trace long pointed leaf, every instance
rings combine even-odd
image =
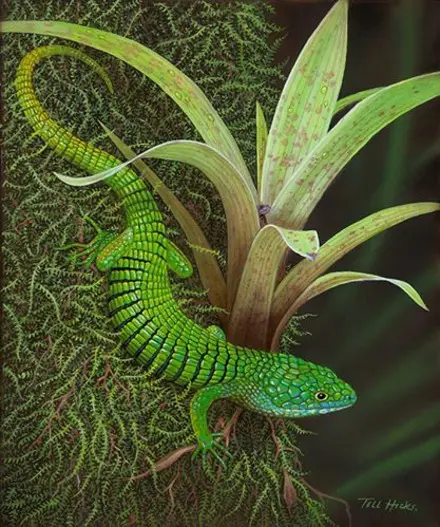
[[[294,306],[297,299],[313,282],[336,262],[353,249],[377,234],[410,218],[440,210],[440,203],[414,203],[389,208],[372,214],[349,226],[335,235],[322,246],[314,262],[302,261],[293,268],[289,272],[278,286],[273,299],[271,318],[273,322],[271,330],[279,332],[284,329],[286,323],[294,313]]]
[[[402,280],[387,278],[372,274],[357,272],[346,271],[344,272],[335,272],[326,274],[318,278],[297,298],[283,318],[277,329],[272,337],[271,349],[274,350],[278,347],[282,332],[291,317],[291,313],[296,313],[300,307],[315,297],[333,288],[350,283],[368,281],[386,281],[400,288],[419,306],[428,311],[429,310],[417,291],[408,283]]]
[[[272,205],[277,195],[290,175],[313,148],[322,138],[328,130],[342,81],[345,64],[347,41],[347,19],[348,1],[339,0],[327,15],[309,39],[299,56],[288,78],[277,106],[269,134],[262,178],[262,203]]]
[[[286,246],[297,253],[312,259],[316,256],[319,249],[319,241],[316,231],[289,231],[273,225],[266,225],[258,233],[254,240],[243,271],[232,311],[230,316],[228,330],[228,339],[234,343],[263,349],[267,347],[270,308],[279,268],[285,251]]]
[[[220,195],[226,213],[228,236],[228,268],[227,273],[228,309],[232,306],[240,277],[252,242],[260,227],[257,206],[250,188],[244,178],[231,163],[211,146],[194,141],[185,141],[181,140],[164,143],[139,154],[133,158],[112,169],[90,176],[78,178],[65,176],[57,174],[58,177],[68,184],[78,186],[89,185],[104,180],[136,160],[143,158],[155,158],[183,162],[196,167],[204,173],[215,186]]]
[[[268,133],[267,126],[264,114],[262,109],[259,103],[257,101],[256,106],[256,136],[257,166],[257,190],[261,201],[261,182],[264,159],[267,143],[267,139]]]
[[[334,111],[334,115],[349,106],[359,102],[364,99],[373,94],[383,89],[383,87],[374,88],[361,91],[354,94],[349,95],[337,101]]]
[[[171,190],[167,187],[151,168],[139,159],[132,164],[143,174],[156,191],[182,228],[191,247],[198,270],[201,281],[206,290],[211,305],[226,309],[227,301],[226,284],[221,270],[214,255],[209,243],[202,230],[193,217]],[[100,123],[110,138],[128,160],[137,154],[108,128],[104,124]],[[228,317],[226,313],[219,311],[218,315],[223,325],[227,327]]]
[[[171,97],[180,107],[192,122],[205,141],[219,151],[236,166],[246,179],[251,188],[253,183],[241,153],[229,130],[205,95],[195,83],[171,63],[161,56],[140,43],[119,35],[89,27],[58,21],[39,21],[35,20],[25,21],[6,21],[1,23],[0,30],[4,33],[31,33],[59,37],[74,41],[108,53],[124,61],[147,76]]]
[[[267,217],[268,221],[290,228],[301,229],[325,191],[348,161],[380,130],[403,114],[440,94],[440,72],[412,78],[387,87],[366,98],[345,115],[318,145],[288,181],[275,202]]]
[[[428,311],[429,310],[417,291],[408,283],[401,280],[388,278],[373,274],[358,272],[346,271],[344,272],[335,272],[326,274],[320,277],[312,283],[296,301],[295,304],[297,309],[313,298],[333,288],[350,283],[366,281],[386,281],[400,288],[419,306]]]

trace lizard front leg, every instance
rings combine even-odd
[[[191,263],[182,251],[170,240],[166,239],[167,250],[167,254],[166,258],[168,267],[180,278],[189,278],[193,273],[193,268]]]
[[[191,401],[190,412],[192,426],[197,439],[197,447],[193,454],[193,458],[201,453],[204,461],[208,452],[209,452],[225,467],[224,461],[220,456],[218,451],[231,457],[231,455],[225,446],[214,439],[223,436],[223,433],[216,433],[212,434],[209,430],[207,422],[207,413],[212,403],[216,400],[231,396],[231,390],[227,382],[226,384],[218,384],[205,387],[196,392]]]

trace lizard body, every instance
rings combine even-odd
[[[207,424],[207,411],[214,400],[228,397],[245,408],[271,416],[298,417],[327,413],[351,406],[357,400],[354,390],[327,368],[291,355],[270,353],[234,345],[227,341],[219,328],[204,328],[186,316],[173,298],[168,276],[168,268],[172,269],[180,276],[189,276],[191,272],[190,264],[174,245],[168,241],[160,212],[144,181],[128,166],[105,180],[122,202],[125,213],[126,229],[119,235],[101,231],[82,254],[89,254],[89,261],[96,261],[98,269],[109,273],[108,304],[111,318],[128,353],[143,367],[179,385],[190,385],[196,392],[191,402],[190,413],[193,427],[198,443],[198,451],[216,453],[219,443],[213,439]],[[15,85],[20,103],[30,124],[47,145],[59,155],[90,174],[118,166],[121,162],[113,156],[81,140],[55,122],[40,104],[33,89],[32,78],[34,68],[41,59],[55,55],[68,55],[83,61],[98,73],[112,92],[112,85],[104,69],[91,58],[73,47],[51,45],[38,48],[25,55],[18,68]]]

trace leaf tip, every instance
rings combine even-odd
[[[100,125],[107,133],[108,134],[112,133],[112,132],[102,121],[98,119],[99,120],[97,120]]]
[[[59,179],[65,183],[69,182],[67,180],[67,176],[65,176],[62,174],[58,173],[55,171],[53,171],[53,174]]]

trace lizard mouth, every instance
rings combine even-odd
[[[356,402],[357,398],[354,394],[353,396],[345,398],[339,401],[335,401],[311,405],[298,406],[290,408],[272,408],[269,410],[262,410],[261,408],[249,407],[254,411],[273,416],[281,416],[284,418],[293,418],[307,417],[326,414],[345,409],[351,407]],[[236,401],[240,404],[244,404],[242,402]]]
[[[298,416],[304,416],[304,417],[317,415],[321,415],[338,411],[351,407],[355,403],[357,399],[356,395],[339,401],[335,401],[308,406],[300,407],[291,412],[293,417]]]
[[[348,400],[344,400],[336,402],[329,403],[328,406],[317,405],[316,408],[312,408],[313,415],[318,414],[324,414],[328,413],[342,410],[350,407],[356,402],[357,398],[356,396],[351,396]]]

